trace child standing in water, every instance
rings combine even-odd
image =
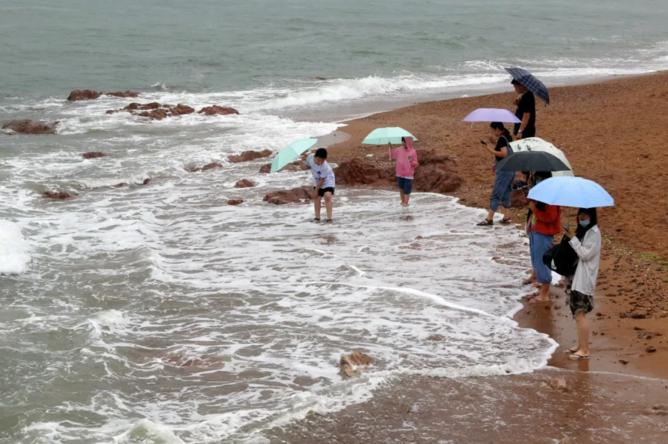
[[[390,160],[396,161],[396,172],[397,184],[400,190],[401,204],[404,208],[408,206],[412,189],[412,185],[414,177],[414,172],[418,165],[417,154],[413,146],[413,139],[410,137],[402,137],[403,148],[390,149]]]
[[[601,234],[597,224],[597,214],[595,208],[578,210],[577,219],[578,224],[575,234],[571,239],[569,243],[579,257],[579,261],[573,279],[569,293],[569,307],[576,321],[578,344],[569,349],[571,360],[588,359],[590,354],[588,341],[589,335],[589,326],[585,315],[593,309],[593,296],[600,264]],[[570,231],[565,227],[565,235],[571,236]]]
[[[314,187],[316,194],[314,197],[315,222],[320,222],[321,204],[321,198],[325,198],[325,202],[327,217],[326,222],[330,223],[334,220],[332,219],[333,205],[333,197],[335,190],[335,176],[331,167],[326,160],[327,158],[327,150],[324,148],[318,148],[315,153],[308,156],[306,162],[310,168],[314,179]]]

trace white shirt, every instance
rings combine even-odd
[[[332,169],[329,165],[327,161],[325,161],[320,165],[316,165],[314,158],[314,154],[311,154],[307,157],[306,162],[309,166],[311,170],[316,187],[323,188],[335,188],[335,176]],[[319,181],[324,178],[324,182],[322,186],[319,186]]]
[[[586,232],[582,242],[575,235],[569,242],[572,247],[579,257],[579,261],[576,270],[571,287],[574,290],[587,295],[593,295],[594,293],[600,262],[601,240],[601,234],[597,224]]]

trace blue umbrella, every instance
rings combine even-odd
[[[284,167],[295,160],[298,159],[301,154],[313,146],[317,141],[317,139],[311,138],[307,138],[294,141],[279,151],[272,161],[270,173],[274,173],[277,172]]]
[[[505,68],[517,82],[524,86],[545,102],[547,104],[549,104],[549,93],[546,86],[532,74],[524,69],[517,67],[513,67],[509,68]]]
[[[608,192],[596,182],[579,177],[565,176],[559,176],[544,180],[532,188],[528,194],[528,198],[533,200],[555,205],[579,208],[590,208],[614,206],[614,200]]]
[[[410,137],[417,142],[417,138],[409,132],[399,127],[387,127],[385,128],[378,128],[369,133],[362,142],[362,144],[371,145],[400,144],[402,143],[402,137]]]
[[[521,122],[512,112],[506,109],[494,108],[478,108],[467,115],[463,120],[467,122],[494,122],[517,123]]]

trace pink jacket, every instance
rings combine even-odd
[[[406,147],[402,147],[391,150],[391,159],[396,161],[396,176],[411,179],[413,179],[415,170],[418,165],[418,160],[416,151],[412,146],[412,142],[407,140]]]

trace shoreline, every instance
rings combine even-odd
[[[612,108],[609,103],[616,101],[624,104],[649,98],[668,99],[668,71],[634,76],[625,76],[590,83],[552,87],[553,103],[548,106],[537,104],[538,136],[553,142],[565,151],[578,175],[595,179],[609,190],[616,200],[616,208],[601,210],[601,226],[604,236],[604,248],[594,310],[588,315],[591,322],[592,360],[583,362],[570,362],[561,350],[575,339],[575,327],[562,289],[553,288],[553,303],[548,307],[526,305],[513,316],[520,326],[546,333],[561,345],[553,354],[547,365],[561,368],[611,372],[668,379],[668,321],[668,244],[662,235],[662,225],[668,228],[668,204],[661,222],[661,205],[651,210],[658,225],[643,228],[645,239],[638,239],[635,214],[647,210],[641,202],[629,201],[624,194],[637,194],[625,184],[636,176],[615,178],[629,173],[623,163],[602,169],[600,163],[614,156],[615,152],[603,152],[599,159],[592,159],[591,150],[581,146],[582,141],[598,138],[597,147],[636,145],[638,159],[656,158],[658,172],[668,168],[668,156],[663,152],[661,136],[668,124],[666,100],[658,100],[649,117],[643,112],[646,127],[658,129],[658,136],[637,145],[637,132],[621,131],[606,135],[607,128],[623,128],[629,125],[626,107]],[[360,146],[361,140],[368,131],[377,126],[402,126],[417,135],[417,151],[431,150],[452,156],[457,163],[457,172],[464,180],[459,190],[447,194],[458,198],[461,204],[484,209],[491,187],[492,177],[488,167],[491,162],[476,145],[479,136],[487,136],[486,124],[466,124],[460,121],[467,112],[477,107],[494,106],[512,109],[512,93],[496,94],[424,102],[343,122],[344,126],[322,140],[330,146],[331,159],[336,162],[362,159],[369,154],[382,154],[386,148]],[[579,125],[574,117],[583,116],[582,107],[593,116],[573,134],[564,134],[560,128]],[[513,208],[513,221],[519,228],[527,211],[523,208]],[[654,184],[654,202],[661,202],[661,187]],[[568,108],[578,110],[574,116],[563,115]],[[562,221],[572,216],[573,211],[565,210]],[[635,185],[645,190],[644,180],[637,180]],[[645,177],[642,166],[638,171],[638,179]],[[647,306],[649,302],[656,302],[654,309]],[[627,167],[632,173],[634,164]],[[603,108],[604,113],[593,114]],[[643,273],[642,281],[636,273]]]
[[[417,376],[400,376],[378,389],[371,400],[323,415],[313,412],[300,421],[266,431],[272,442],[312,442],[317,439],[340,442],[378,441],[389,442],[434,442],[442,439],[476,442],[516,442],[530,434],[538,442],[627,442],[631,440],[656,442],[668,432],[664,417],[668,414],[668,270],[668,239],[663,236],[668,228],[668,206],[662,190],[668,189],[668,174],[657,178],[647,172],[668,170],[668,154],[663,147],[668,125],[668,72],[611,79],[599,82],[550,88],[553,104],[537,107],[537,136],[545,138],[564,150],[577,174],[597,181],[612,193],[617,207],[602,210],[599,217],[604,243],[594,309],[589,315],[592,358],[584,361],[570,361],[563,351],[575,339],[575,326],[563,290],[553,287],[551,304],[534,307],[526,303],[512,318],[520,325],[546,334],[559,344],[546,366],[526,374],[458,379]],[[328,147],[333,163],[355,161],[386,168],[387,162],[378,161],[388,148],[360,146],[361,139],[374,127],[401,126],[419,137],[415,149],[450,156],[455,162],[452,173],[462,177],[462,186],[448,194],[469,207],[485,208],[492,187],[491,158],[477,146],[478,137],[488,135],[486,124],[469,125],[460,120],[476,107],[512,107],[512,93],[499,94],[426,102],[347,121],[336,133],[341,141]],[[513,221],[520,230],[527,209],[513,208]],[[391,189],[386,181],[361,186]],[[561,221],[574,217],[574,210],[564,210]],[[536,422],[537,415],[552,420]],[[519,290],[523,276],[516,276]],[[621,146],[625,156],[617,156]],[[629,114],[636,107],[643,111]],[[615,130],[628,127],[634,131]]]

